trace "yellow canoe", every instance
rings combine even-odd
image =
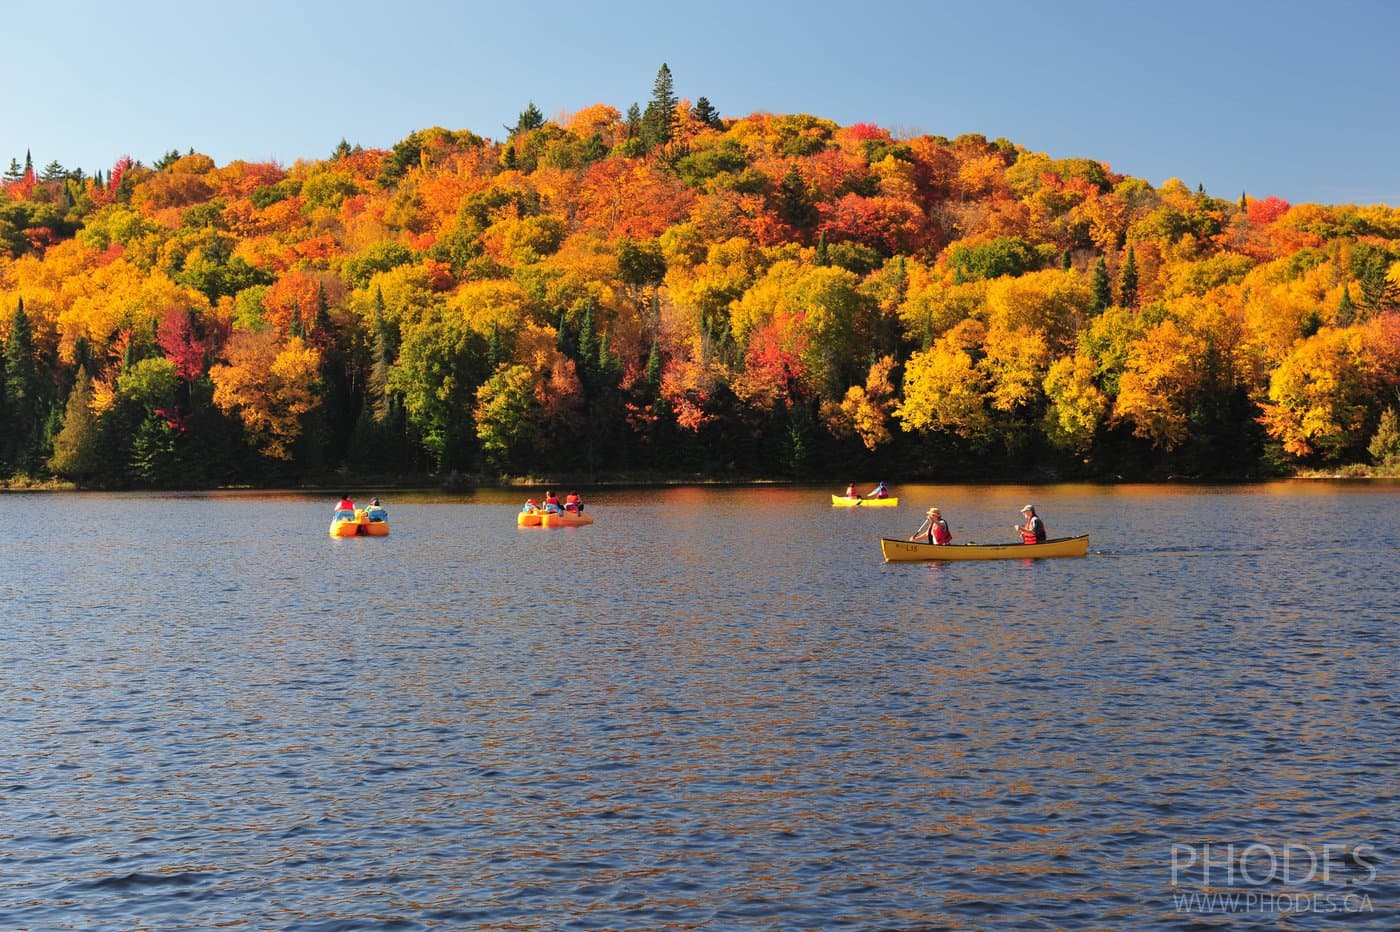
[[[1011,543],[1003,544],[960,544],[940,545],[885,538],[880,541],[885,562],[946,561],[1064,557],[1082,557],[1086,555],[1089,539],[1087,535],[1055,539],[1036,544]]]
[[[881,499],[871,498],[867,499],[859,498],[853,499],[845,496],[833,494],[831,498],[833,507],[894,507],[898,505],[898,496],[893,496]]]

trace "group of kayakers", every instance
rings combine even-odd
[[[542,500],[538,502],[533,498],[528,499],[521,509],[522,513],[532,514],[537,513],[551,514],[565,513],[578,514],[583,511],[584,506],[580,496],[576,491],[569,491],[562,503],[553,490],[548,490]]]
[[[929,508],[919,529],[908,539],[912,542],[923,540],[930,544],[943,545],[951,543],[952,535],[949,527],[937,505]],[[1021,510],[1025,522],[1013,528],[1020,536],[1023,543],[1028,544],[1044,543],[1047,538],[1045,525],[1032,504],[1026,504]]]
[[[849,483],[844,497],[851,499],[882,499],[890,497],[890,492],[885,481],[880,481],[877,485],[870,493],[863,495],[859,494],[854,483]]]
[[[337,505],[333,519],[355,520],[357,507],[353,499],[347,493],[342,495]],[[388,515],[379,498],[374,497],[365,509],[366,517],[370,522],[387,521]]]

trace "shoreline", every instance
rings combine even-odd
[[[23,477],[0,480],[0,492],[151,492],[184,493],[279,491],[328,492],[346,487],[363,488],[371,487],[390,492],[434,490],[458,492],[482,489],[512,490],[553,486],[587,488],[756,487],[791,487],[844,486],[850,478],[783,478],[765,477],[725,478],[701,476],[615,475],[596,477],[560,476],[491,478],[453,474],[446,477],[425,476],[349,476],[291,483],[109,488],[93,487],[58,479],[34,480]],[[1400,481],[1400,469],[1350,466],[1332,470],[1308,469],[1275,476],[1130,478],[1126,477],[1092,478],[1073,477],[1001,478],[932,482],[920,479],[898,484],[1036,486],[1060,484],[1189,486],[1194,485],[1249,485],[1292,480],[1321,481]]]

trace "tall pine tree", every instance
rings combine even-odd
[[[1091,288],[1094,304],[1095,313],[1101,312],[1111,305],[1112,299],[1110,284],[1106,263],[1103,257],[1099,257],[1094,267],[1091,282]]]
[[[32,472],[37,466],[42,423],[38,373],[36,369],[32,329],[21,298],[11,319],[9,338],[5,346],[4,410],[5,429],[2,444],[5,462],[16,472]]]
[[[1132,308],[1137,306],[1138,298],[1139,278],[1134,249],[1130,246],[1120,273],[1120,305],[1125,308]]]
[[[99,452],[99,439],[98,422],[91,409],[92,393],[91,378],[85,365],[80,365],[77,379],[67,401],[62,427],[55,437],[49,466],[56,474],[80,481],[95,474],[102,465]]]
[[[655,78],[652,97],[642,117],[642,140],[648,149],[664,146],[672,139],[675,123],[675,108],[678,102],[674,89],[672,74],[667,64],[663,63]]]

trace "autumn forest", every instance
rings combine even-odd
[[[112,488],[314,483],[342,476],[491,482],[519,476],[887,479],[1251,477],[1358,464],[1400,467],[1400,209],[1297,204],[1237,191],[1224,200],[1172,179],[1157,187],[1089,158],[1052,159],[1004,139],[902,135],[802,114],[723,117],[706,98],[682,99],[663,65],[644,105],[592,107],[547,119],[533,102],[495,140],[466,130],[421,129],[385,151],[342,143],[322,161],[217,163],[198,152],[172,151],[149,166],[129,158],[93,175],[16,155],[0,183],[0,479]]]

